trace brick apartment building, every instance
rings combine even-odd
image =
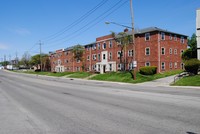
[[[68,71],[72,72],[79,71],[87,71],[103,73],[108,72],[121,70],[123,68],[121,64],[123,60],[126,70],[133,69],[133,55],[134,57],[133,45],[134,44],[130,42],[121,52],[121,45],[115,41],[114,37],[110,34],[108,35],[96,38],[96,42],[82,46],[86,49],[85,50],[83,56],[83,60],[79,61],[73,58],[74,56],[73,51],[73,47],[68,48],[55,51],[56,52],[50,52],[51,69],[52,71],[61,72]],[[183,51],[187,49],[187,36],[180,34],[161,29],[156,27],[147,28],[135,31],[135,58],[137,62],[137,71],[140,67],[147,66],[157,66],[157,72],[159,73],[165,71],[180,69],[183,69],[184,65],[181,59],[181,55]],[[126,31],[129,36],[133,33],[130,31]],[[121,53],[121,58],[119,57]]]

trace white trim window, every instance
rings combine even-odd
[[[171,56],[172,52],[172,48],[169,49],[169,53]]]
[[[177,35],[174,35],[174,40],[177,41]]]
[[[99,53],[97,57],[98,59],[99,62],[101,58],[101,54]]]
[[[172,69],[173,65],[173,63],[171,61],[169,64],[169,68]]]
[[[80,59],[77,58],[76,61],[78,63],[80,63]]]
[[[165,33],[163,32],[161,32],[161,40],[165,40]]]
[[[117,53],[117,57],[120,57],[120,54],[123,58],[123,51],[118,51]]]
[[[110,40],[109,43],[109,48],[112,48],[112,40]]]
[[[183,54],[184,50],[182,50],[180,51],[181,55]]]
[[[112,52],[110,52],[109,55],[109,60],[112,60]]]
[[[177,55],[177,49],[174,49],[174,54]]]
[[[145,41],[149,41],[150,39],[150,33],[145,33]]]
[[[99,42],[97,46],[98,48],[99,51],[101,48],[101,46]]]
[[[133,50],[128,50],[128,56],[131,57],[133,56]]]
[[[90,60],[90,56],[88,54],[87,59],[88,60]]]
[[[120,62],[117,66],[117,69],[120,70],[121,70],[121,66]]]
[[[103,54],[103,57],[102,57],[104,61],[106,58],[106,54]]]
[[[184,43],[184,37],[182,35],[180,41],[183,45]]]
[[[109,71],[112,71],[112,64],[109,64]]]
[[[177,62],[174,63],[174,68],[177,68]]]
[[[134,68],[133,63],[129,63],[129,70],[133,70]]]
[[[173,39],[172,34],[169,35],[169,36],[170,41],[171,40]]]
[[[93,60],[96,60],[97,56],[98,55],[94,54],[92,56]]]
[[[92,46],[92,50],[96,50],[96,44],[93,44]]]
[[[100,64],[98,64],[98,72],[100,72]]]
[[[150,62],[145,62],[145,66],[150,66]]]
[[[106,43],[105,41],[102,45],[102,49],[106,49]]]
[[[161,49],[161,55],[165,55],[165,48],[163,46]]]
[[[165,62],[162,62],[161,65],[161,69],[164,70],[165,70]]]
[[[147,47],[145,49],[145,55],[150,55],[150,49],[151,48]]]

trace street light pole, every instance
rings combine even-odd
[[[132,27],[132,36],[133,50],[133,60],[134,74],[134,80],[136,80],[136,65],[137,67],[136,58],[135,44],[134,28],[134,18],[133,9],[132,0],[130,0],[130,9],[131,13]]]
[[[104,23],[107,24],[113,24],[128,28],[132,30],[132,37],[133,51],[133,59],[132,66],[134,67],[133,74],[134,72],[133,77],[133,79],[136,80],[136,69],[137,65],[136,58],[136,54],[135,49],[136,51],[135,43],[134,28],[134,16],[133,11],[132,0],[130,0],[130,9],[131,13],[132,27],[127,26],[120,24],[119,24],[115,22],[108,22],[108,21]]]

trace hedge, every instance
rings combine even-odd
[[[151,75],[156,74],[157,70],[157,67],[155,66],[144,66],[146,67],[141,67],[140,69],[140,73],[144,75]]]
[[[198,74],[198,70],[200,67],[200,61],[197,59],[189,59],[191,60],[186,60],[185,63],[185,70],[190,73],[195,74],[195,75]]]

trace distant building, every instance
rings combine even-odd
[[[116,42],[114,38],[111,34],[96,38],[95,42],[85,45],[84,44],[85,51],[83,55],[83,60],[79,61],[73,58],[74,56],[73,51],[73,47],[68,48],[55,51],[56,52],[50,52],[51,70],[57,72],[61,72],[70,71],[68,72],[82,71],[97,72],[101,73],[110,72],[114,72],[122,69],[123,67],[121,63],[124,62],[125,66],[124,70],[133,70],[133,57],[135,53],[135,58],[137,62],[137,70],[144,66],[157,66],[157,71],[158,73],[166,71],[173,70],[183,69],[184,65],[181,58],[183,51],[187,49],[187,36],[155,27],[147,28],[135,31],[135,50],[136,52],[133,51],[133,43],[131,42],[123,49],[121,54],[121,44]],[[128,35],[132,35],[132,31],[125,31]]]
[[[196,29],[197,43],[197,56],[200,61],[200,9],[197,9],[196,14]]]

